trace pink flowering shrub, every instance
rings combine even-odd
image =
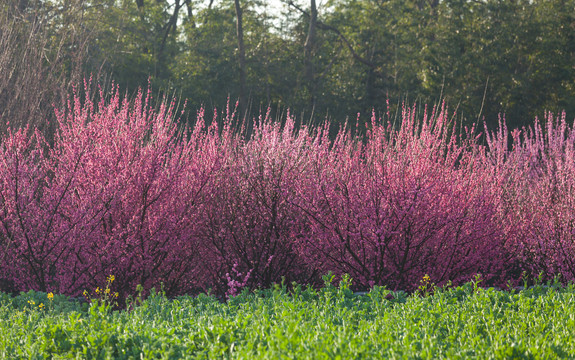
[[[46,289],[60,259],[67,256],[69,252],[64,241],[55,234],[57,226],[58,208],[57,204],[41,201],[52,196],[53,192],[47,191],[49,178],[47,162],[42,147],[44,142],[38,131],[32,137],[28,137],[26,128],[14,133],[9,132],[2,142],[0,148],[0,244],[1,248],[0,259],[0,276],[4,282],[11,283],[14,287],[22,289],[29,288]],[[52,216],[45,219],[38,216],[41,212]]]
[[[150,94],[139,93],[131,102],[114,91],[95,102],[90,94],[73,96],[65,109],[57,110],[58,129],[53,142],[47,143],[39,133],[25,129],[7,134],[0,142],[0,286],[20,290],[33,289],[78,295],[105,282],[109,275],[116,276],[112,290],[124,297],[134,293],[139,283],[147,290],[161,287],[169,296],[211,290],[220,295],[233,296],[244,288],[265,287],[282,281],[315,284],[330,270],[339,276],[349,273],[358,289],[382,284],[394,289],[415,290],[426,273],[435,284],[464,282],[481,272],[486,284],[500,284],[519,278],[523,272],[548,279],[560,274],[567,280],[575,280],[575,200],[575,133],[563,117],[556,119],[549,115],[545,124],[508,132],[504,122],[494,132],[486,128],[483,141],[473,128],[462,131],[450,121],[444,107],[418,117],[414,108],[404,108],[397,128],[373,118],[364,138],[342,129],[334,140],[327,137],[329,126],[297,129],[290,115],[283,125],[272,123],[267,115],[257,120],[250,139],[233,130],[234,114],[230,112],[220,121],[216,113],[208,126],[202,110],[193,129],[178,125],[173,103],[152,104]]]
[[[205,277],[218,293],[226,290],[232,296],[243,287],[267,287],[282,280],[308,282],[317,274],[310,273],[304,261],[295,248],[295,237],[307,223],[307,219],[293,204],[301,178],[307,172],[309,152],[309,136],[306,128],[295,132],[293,119],[289,116],[283,128],[276,124],[272,124],[268,116],[260,119],[254,129],[252,138],[248,141],[229,133],[229,127],[225,129],[223,137],[232,137],[227,154],[225,168],[219,174],[216,187],[212,188],[210,207],[206,209],[206,226],[201,238],[203,245],[203,268],[206,272]]]
[[[34,141],[35,147],[19,133],[3,141],[5,157],[3,176],[5,193],[2,222],[8,256],[2,265],[18,283],[18,287],[77,294],[102,282],[110,274],[115,274],[117,291],[124,295],[133,291],[138,283],[146,288],[163,286],[169,294],[187,291],[195,286],[191,279],[196,268],[198,256],[194,233],[205,199],[204,189],[217,167],[217,152],[210,152],[210,141],[217,137],[202,132],[201,120],[196,130],[182,138],[172,117],[173,108],[163,102],[155,112],[149,103],[150,96],[137,95],[132,103],[122,99],[116,90],[108,99],[101,93],[99,104],[92,103],[89,93],[84,101],[75,95],[66,112],[57,112],[59,127],[53,147],[43,150],[41,140]]]
[[[205,202],[203,189],[217,166],[217,154],[209,153],[209,140],[198,130],[185,140],[178,133],[172,114],[174,110],[163,103],[155,112],[148,102],[150,97],[139,94],[131,105],[127,100],[122,101],[116,91],[108,101],[102,100],[96,109],[89,99],[82,104],[75,102],[66,118],[59,114],[60,128],[52,157],[59,160],[54,173],[74,173],[73,193],[67,203],[71,213],[81,210],[89,214],[83,224],[85,231],[71,239],[74,248],[81,249],[67,267],[84,268],[93,281],[108,274],[117,274],[117,286],[127,291],[134,290],[137,283],[147,288],[163,285],[168,294],[184,291],[195,285],[189,281],[197,264],[198,255],[194,235],[198,221],[198,216]]]
[[[437,283],[465,281],[478,271],[492,278],[500,272],[502,263],[501,251],[503,235],[494,222],[495,208],[488,184],[476,173],[474,159],[463,146],[473,146],[472,141],[462,142],[448,128],[446,110],[425,117],[421,123],[415,119],[415,109],[404,109],[402,126],[397,131],[373,121],[365,146],[342,132],[332,145],[324,144],[314,155],[313,176],[301,190],[301,209],[311,221],[311,231],[304,236],[302,246],[311,264],[319,266],[322,271],[333,270],[340,274],[349,273],[359,286],[366,288],[376,285],[386,285],[395,289],[410,289],[417,286],[419,280],[427,273]]]
[[[507,137],[508,132],[503,123],[497,133],[488,133],[489,172],[499,177],[499,217],[509,239],[508,247],[516,256],[515,260],[520,270],[525,271],[531,276],[543,275],[544,279],[551,279],[559,274],[567,281],[575,281],[575,213],[574,209],[575,181],[575,130],[567,125],[565,115],[555,118],[549,113],[544,126],[537,119],[532,127],[513,130],[511,142]],[[513,144],[512,149],[508,148],[509,141]]]

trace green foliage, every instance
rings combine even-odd
[[[504,113],[511,128],[525,125],[536,116],[543,117],[545,111],[575,113],[575,69],[572,65],[575,54],[575,0],[470,1],[334,0],[323,2],[318,9],[318,26],[311,60],[313,67],[313,95],[305,73],[304,49],[309,23],[309,1],[293,1],[297,6],[284,6],[282,13],[273,13],[262,0],[241,0],[246,58],[246,90],[248,116],[257,116],[271,106],[273,119],[287,107],[304,122],[321,122],[327,117],[334,123],[353,122],[358,112],[364,115],[359,121],[367,121],[373,108],[378,114],[396,111],[402,101],[432,104],[446,100],[466,124],[484,120],[491,126],[497,124],[499,115]],[[34,14],[46,14],[34,32],[50,46],[42,46],[47,64],[32,63],[15,47],[9,46],[12,34],[25,36],[21,29],[28,21],[20,21],[14,31],[4,31],[5,54],[3,63],[35,65],[38,69],[24,73],[40,74],[43,66],[49,74],[62,74],[58,86],[77,85],[83,74],[101,77],[108,74],[128,93],[151,82],[155,91],[175,94],[188,102],[188,109],[192,114],[202,106],[209,108],[222,107],[229,97],[233,105],[239,96],[235,1],[165,0],[151,1],[129,0],[96,0],[88,2],[56,0],[26,1],[9,0],[0,10],[7,29],[13,16],[24,19]],[[0,94],[0,104],[13,92],[14,80],[4,77],[5,95]],[[8,113],[27,107],[8,103],[2,111]],[[26,79],[19,79],[22,87],[29,85]],[[12,124],[24,122],[14,118]]]
[[[435,288],[434,294],[424,297],[391,292],[376,286],[366,295],[357,295],[350,291],[352,280],[345,275],[336,287],[332,283],[334,279],[328,274],[324,287],[318,290],[293,284],[290,291],[284,284],[252,293],[246,291],[224,303],[211,296],[181,297],[170,300],[155,292],[132,308],[123,312],[105,310],[96,302],[86,306],[59,296],[53,296],[54,309],[31,307],[28,301],[47,301],[47,294],[34,292],[24,293],[13,298],[0,294],[0,357],[5,358],[113,358],[118,359],[141,358],[264,358],[429,358],[566,358],[575,351],[574,317],[575,288],[571,285],[563,288],[556,282],[511,292],[478,287],[480,277],[460,287]]]

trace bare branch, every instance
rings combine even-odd
[[[319,20],[317,20],[317,24],[318,28],[334,32],[346,46],[355,60],[359,62],[372,69],[375,75],[382,78],[385,76],[377,70],[377,65],[370,61],[364,58],[357,53],[348,39],[336,27],[326,24]],[[293,0],[289,0],[288,5],[293,7],[300,12],[308,17],[312,16],[309,13],[293,2]]]

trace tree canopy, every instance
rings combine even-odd
[[[17,15],[51,12],[50,20],[43,24],[47,32],[57,37],[66,28],[89,34],[82,48],[85,74],[106,74],[124,89],[131,92],[150,81],[155,90],[175,95],[188,103],[187,110],[193,113],[202,106],[207,108],[224,107],[228,99],[233,104],[239,99],[242,117],[252,118],[269,108],[279,115],[288,108],[302,121],[342,123],[362,113],[361,121],[368,120],[373,111],[382,115],[402,102],[434,105],[445,100],[464,124],[486,120],[488,124],[496,123],[503,113],[510,127],[526,125],[546,111],[566,111],[569,118],[575,117],[575,0],[326,0],[283,0],[283,11],[274,13],[264,0],[10,0],[2,12]],[[64,47],[60,51],[78,52],[78,45],[72,42]]]

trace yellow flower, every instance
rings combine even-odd
[[[44,308],[44,304],[42,303],[40,303],[38,307],[41,309],[43,309]]]
[[[29,300],[28,303],[32,305],[35,305],[35,301],[33,300]]]
[[[119,293],[117,292],[115,292],[114,296],[117,298],[119,295]]]
[[[47,298],[51,301],[52,301],[54,296],[52,292],[51,292],[47,294]]]
[[[95,291],[98,295],[100,293],[100,289],[98,286],[95,290]]]
[[[108,288],[105,289],[105,294],[109,294],[110,293],[110,289]]]
[[[111,283],[115,280],[115,276],[113,275],[109,275],[107,279],[108,282]]]
[[[84,290],[83,293],[84,297],[88,298],[86,297],[88,297],[88,293],[87,290]]]

